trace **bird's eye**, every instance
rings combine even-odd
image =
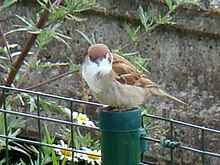
[[[107,59],[110,64],[112,62],[112,58],[111,54],[107,54],[109,55]]]
[[[89,56],[90,61],[94,61],[94,59],[93,58]]]

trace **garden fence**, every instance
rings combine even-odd
[[[100,107],[104,105],[92,102],[84,101],[76,99],[63,97],[60,96],[22,89],[19,89],[10,87],[0,86],[2,97],[2,106],[0,110],[0,115],[4,115],[4,125],[0,127],[4,127],[4,134],[0,134],[0,140],[3,139],[5,140],[5,156],[6,160],[5,164],[10,164],[9,147],[9,142],[12,141],[20,142],[28,144],[33,144],[39,146],[39,154],[43,146],[53,148],[55,145],[44,143],[42,141],[42,122],[46,121],[49,122],[53,122],[54,124],[69,125],[71,128],[71,141],[74,141],[73,127],[81,127],[90,129],[94,129],[95,131],[99,131],[98,127],[83,126],[79,124],[73,123],[72,116],[70,121],[58,119],[40,115],[42,114],[40,102],[40,98],[56,99],[62,101],[68,102],[71,110],[75,104],[85,104]],[[168,148],[170,157],[169,164],[174,165],[175,163],[175,152],[179,150],[192,152],[200,155],[201,161],[201,165],[207,165],[212,164],[205,159],[208,157],[214,157],[220,160],[220,153],[206,149],[207,134],[213,133],[218,138],[220,134],[220,131],[218,130],[208,128],[176,120],[153,115],[149,114],[144,114],[146,115],[142,115],[142,122],[147,118],[154,120],[164,121],[164,122],[168,123],[169,129],[169,137],[154,138],[149,136],[141,138],[151,144],[158,143],[161,145],[161,148]],[[8,126],[7,114],[18,116],[22,116],[27,118],[31,118],[37,120],[37,124],[38,128],[37,132],[38,136],[38,140],[33,140],[27,139],[20,137],[15,137],[9,136]],[[6,107],[6,98],[10,96],[13,93],[24,93],[32,95],[36,98],[36,114],[13,110],[8,110]],[[176,125],[184,127],[188,127],[191,129],[195,129],[195,131],[201,131],[200,142],[196,142],[201,146],[192,147],[179,141],[174,141],[174,134]],[[145,158],[149,151],[145,153],[140,154],[140,164],[152,164]],[[71,149],[64,149],[71,151],[73,153],[89,154],[83,151],[74,149],[74,143],[71,144]],[[39,159],[39,164],[41,164],[41,159]],[[71,164],[74,164],[73,160]],[[188,137],[189,139],[192,137]],[[220,139],[216,139],[219,141]]]

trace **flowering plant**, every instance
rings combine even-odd
[[[85,133],[85,131],[81,131],[79,127],[74,126],[72,131],[64,125],[62,132],[63,130],[63,132],[60,136],[62,140],[59,141],[59,144],[54,145],[54,149],[62,162],[69,162],[74,161],[75,163],[78,162],[85,161],[87,165],[87,163],[92,165],[101,164],[101,150],[99,150],[99,142],[94,142],[94,141],[91,137],[91,133]],[[66,107],[62,109],[64,110],[64,111],[70,118],[72,117],[74,123],[78,125],[94,128],[97,128],[94,122],[90,120],[88,116],[86,114],[77,112],[76,111],[72,111],[68,108]],[[70,145],[72,142],[72,138],[73,136],[74,148],[71,148]]]
[[[62,140],[60,140],[60,144],[56,145],[53,146],[55,147],[54,149],[59,156],[60,156],[60,160],[64,162],[68,162],[72,161],[77,162],[84,161],[92,165],[96,165],[96,164],[100,165],[101,163],[101,151],[99,150],[93,150],[89,148],[83,146],[81,150],[77,150],[74,152],[72,152],[72,149]]]

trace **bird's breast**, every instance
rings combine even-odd
[[[142,89],[142,88],[130,85],[125,84],[121,84],[121,83],[117,81],[113,81],[113,82],[104,87],[102,91],[98,93],[93,92],[93,94],[98,101],[105,104],[109,105],[113,107],[120,108],[132,107],[141,105],[145,100],[147,95],[146,94],[145,90]]]
[[[109,66],[101,65],[97,65],[96,63],[89,61],[91,62],[86,61],[82,66],[82,74],[87,83],[91,90],[97,93],[100,93],[107,84],[111,81],[109,76],[111,71],[111,68]]]

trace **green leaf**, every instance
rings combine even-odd
[[[44,142],[48,143],[49,144],[53,144],[55,137],[53,139],[51,136],[45,123],[45,127],[44,125],[45,129]]]
[[[96,44],[94,43],[97,43],[96,40],[94,33],[92,33],[92,39],[91,37],[92,43]]]
[[[37,107],[35,101],[35,100],[31,95],[29,98],[30,110],[30,112],[36,111],[35,110]]]
[[[0,164],[5,164],[6,160],[6,158],[2,158],[4,159],[0,160]]]
[[[4,34],[7,35],[8,35],[15,32],[22,32],[30,30],[29,28],[25,27],[20,27],[22,28],[17,28],[9,31]]]
[[[25,105],[24,101],[21,95],[19,94],[17,94],[17,96],[19,99],[23,107]]]
[[[124,28],[130,37],[132,41],[136,42],[137,38],[137,35],[140,30],[140,26],[138,26],[133,32],[127,23],[125,21],[124,26]]]
[[[16,0],[5,0],[3,6],[7,7],[16,2],[18,1]]]
[[[71,71],[75,71],[80,70],[80,65],[76,64],[72,59],[68,58],[69,62],[69,70]]]
[[[94,40],[94,36],[92,40],[87,36],[89,35],[87,35],[83,32],[77,29],[76,28],[76,32],[77,32],[82,35],[83,38],[91,45],[92,45],[96,44]]]
[[[132,40],[133,38],[133,34],[128,24],[125,22],[124,24],[124,28],[129,35]]]
[[[32,157],[28,154],[28,152],[23,149],[25,148],[20,148],[23,146],[10,146],[10,150],[11,149],[24,154],[28,156],[28,157]],[[16,145],[19,145],[17,142]]]
[[[170,10],[172,11],[174,7],[173,4],[172,0],[165,0],[165,2],[169,9]]]
[[[70,47],[70,45],[62,38],[64,35],[56,33],[56,35],[54,35],[54,39],[55,38],[60,41],[64,43],[69,49]],[[62,37],[61,38],[61,36],[62,36]]]
[[[35,27],[35,22],[34,24],[33,20],[29,19],[31,18],[22,17],[18,15],[15,16],[17,17],[27,25],[30,27]]]
[[[42,30],[42,29],[37,28],[33,20],[29,18],[24,17],[17,15],[15,16],[17,17],[24,23],[26,24],[24,25],[13,25],[17,28],[16,29],[11,30],[4,35],[7,35],[15,32],[22,31],[20,32],[25,31],[26,31],[33,34],[40,34]]]
[[[154,21],[154,19],[152,17],[153,13],[152,15],[152,9],[150,8],[148,8],[147,12],[144,11],[142,7],[143,6],[139,6],[139,10],[138,8],[139,13],[139,17],[141,21],[141,22],[144,27],[146,31],[153,25]]]
[[[65,18],[72,21],[80,22],[84,22],[88,20],[87,18],[82,18],[77,16],[71,15],[73,14],[68,14]]]
[[[1,11],[6,8],[13,4],[14,3],[18,1],[16,0],[4,0],[3,6],[0,6],[0,11]]]
[[[51,104],[47,101],[42,99],[40,99],[40,104],[45,112],[50,116],[51,116],[51,113],[48,106],[49,105]]]
[[[58,159],[53,148],[43,147],[44,154],[47,155],[51,155],[51,157],[49,157],[53,163],[53,165],[58,165],[57,160]],[[53,144],[55,139],[55,137],[52,137],[49,131],[48,130],[47,126],[46,125],[45,123],[45,132],[43,142],[49,144]]]

